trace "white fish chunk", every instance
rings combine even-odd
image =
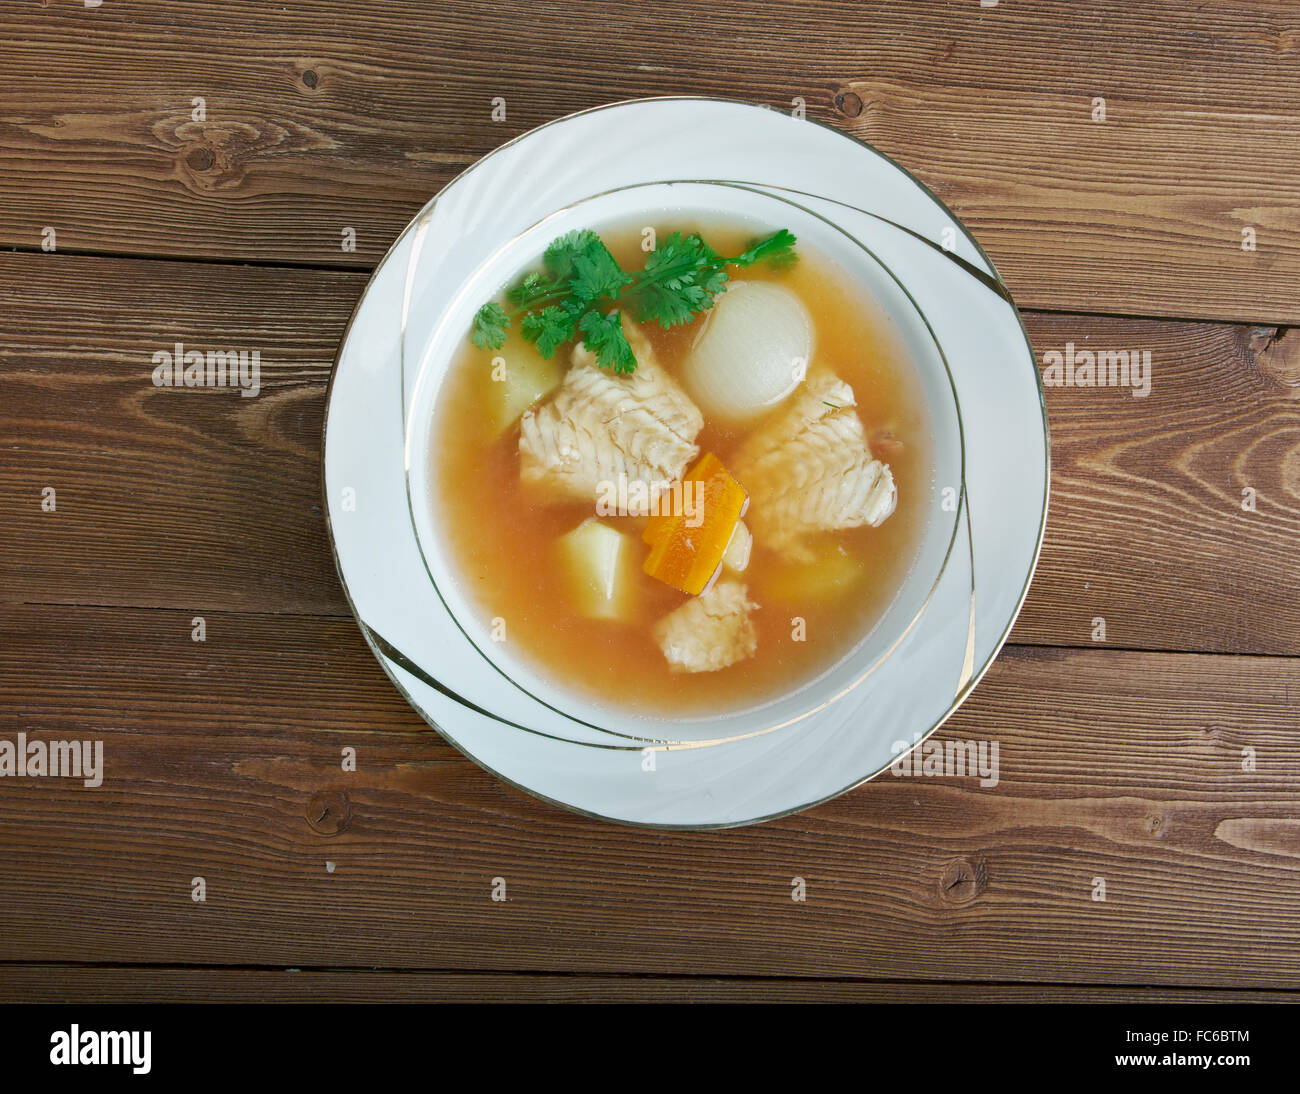
[[[757,541],[795,561],[812,558],[805,540],[814,533],[881,524],[895,509],[898,495],[890,468],[872,456],[851,386],[827,372],[810,375],[790,403],[758,427],[742,445],[732,463],[732,472],[750,493],[751,506],[747,517]]]
[[[686,673],[717,671],[754,655],[757,647],[757,632],[749,613],[759,606],[748,599],[746,586],[733,580],[720,580],[704,593],[689,600],[659,620],[652,629],[652,635],[664,652],[672,671]]]
[[[704,423],[700,411],[673,378],[659,365],[645,335],[624,316],[624,329],[638,362],[630,376],[597,367],[594,356],[579,343],[573,353],[573,364],[550,399],[522,415],[519,447],[522,483],[547,490],[556,498],[594,502],[603,490],[643,482],[648,489],[627,491],[628,510],[633,515],[643,515],[649,511],[653,494],[679,479],[700,451],[694,440]]]

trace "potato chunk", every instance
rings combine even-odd
[[[627,620],[635,609],[635,581],[638,568],[635,539],[593,518],[588,518],[556,542],[562,568],[567,578],[571,603],[582,614],[592,619]]]
[[[510,429],[526,410],[560,384],[564,370],[558,356],[548,360],[542,357],[533,345],[517,338],[508,347],[492,355],[488,378],[490,417],[495,434],[499,435]]]
[[[859,555],[850,553],[834,540],[825,540],[808,549],[809,562],[796,562],[780,558],[774,559],[766,569],[761,584],[763,593],[789,605],[804,603],[826,603],[852,593],[867,576],[867,565]]]

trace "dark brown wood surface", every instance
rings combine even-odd
[[[369,267],[428,196],[475,158],[509,138],[566,113],[622,98],[682,93],[744,98],[787,109],[799,97],[811,115],[871,141],[931,185],[978,234],[1024,306],[1282,323],[1300,317],[1300,228],[1294,135],[1300,122],[1300,22],[1290,2],[1130,0],[1010,2],[982,9],[977,0],[858,3],[725,2],[701,9],[689,0],[640,5],[543,0],[522,14],[511,4],[336,0],[267,6],[220,0],[111,0],[89,12],[76,0],[5,4],[0,14],[0,187],[0,242],[39,248],[42,226],[56,226],[64,250]],[[342,228],[357,229],[357,251],[340,253]],[[1256,229],[1258,250],[1241,251],[1243,227]],[[1107,122],[1092,122],[1096,97],[1107,99]],[[491,121],[492,98],[506,99],[506,119]],[[205,122],[193,121],[195,97],[204,101]]]
[[[7,896],[0,960],[104,962],[128,953],[142,963],[769,975],[1300,988],[1300,829],[1290,795],[1300,768],[1300,742],[1287,724],[1300,684],[1300,665],[1286,658],[1011,647],[940,735],[999,742],[1001,782],[989,789],[970,779],[887,777],[808,813],[748,829],[683,835],[601,826],[528,799],[466,762],[416,717],[382,674],[350,620],[292,615],[210,615],[207,642],[191,643],[189,611],[23,605],[0,612],[0,646],[26,652],[4,664],[0,696],[27,731],[103,736],[113,779],[95,791],[66,780],[15,780],[6,790],[0,888]],[[343,775],[338,759],[345,745],[358,749],[359,771]],[[790,901],[791,878],[807,879],[808,902]],[[509,902],[491,901],[492,878],[506,878]],[[190,900],[192,877],[206,878],[207,902]],[[1098,877],[1106,883],[1106,902],[1093,899]],[[1255,771],[1243,771],[1244,749],[1253,750]]]
[[[1300,336],[1287,331],[1300,312],[1300,7],[1279,1],[836,4],[724,3],[708,8],[709,34],[697,4],[539,4],[523,20],[507,5],[338,0],[282,5],[48,0],[0,9],[0,471],[0,734],[102,736],[114,778],[96,791],[57,780],[0,780],[0,1000],[220,998],[1046,1000],[1291,999],[1300,988],[1300,603]],[[507,138],[572,110],[639,95],[690,93],[807,105],[809,115],[871,141],[931,185],[975,231],[1017,295],[1038,355],[1072,343],[1152,351],[1153,391],[1052,388],[1053,501],[1039,573],[1007,650],[943,734],[999,742],[1002,782],[886,777],[811,812],[748,830],[683,835],[634,831],[579,819],[511,791],[452,750],[406,706],[366,649],[338,588],[319,506],[319,428],[334,351],[369,271],[415,209],[460,169]],[[261,346],[264,390],[256,400],[151,386],[152,352],[175,343]],[[345,744],[362,757],[356,775],[338,771]],[[790,901],[791,877],[808,879],[808,902]],[[509,903],[490,900],[491,878],[507,878]],[[192,877],[208,879],[208,901],[190,900]],[[507,121],[490,121],[492,97],[506,97]],[[193,616],[205,617],[207,641],[190,641]],[[57,512],[41,510],[43,488],[57,489]]]

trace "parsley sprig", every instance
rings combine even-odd
[[[520,333],[548,360],[564,345],[579,338],[596,357],[598,365],[622,373],[633,373],[637,362],[622,327],[620,309],[628,310],[638,322],[657,322],[666,329],[686,323],[713,306],[717,296],[726,291],[727,267],[743,268],[762,261],[781,266],[794,261],[795,237],[785,228],[757,241],[739,256],[722,257],[696,233],[672,232],[648,255],[643,270],[633,274],[624,271],[594,230],[574,230],[550,243],[543,256],[543,270],[527,273],[504,294],[512,312],[496,300],[483,305],[475,315],[470,338],[477,347],[494,351],[505,344],[512,321],[518,318]]]

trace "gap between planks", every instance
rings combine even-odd
[[[178,255],[72,248],[61,248],[51,254],[34,245],[11,244],[0,247],[0,251],[43,259],[66,257],[96,260],[177,264],[191,264],[239,269],[302,271],[363,276],[369,281],[377,267],[377,262],[350,263],[346,262],[296,261],[285,259],[265,260],[195,255]],[[1195,313],[1175,314],[1133,310],[1119,311],[1076,309],[1047,306],[1028,306],[1015,303],[1021,315],[1037,315],[1057,318],[1106,319],[1231,326],[1270,326],[1285,330],[1295,325],[1294,320],[1283,318],[1233,318]]]
[[[1264,653],[1128,646],[1103,643],[1085,645],[1050,641],[1016,641],[1008,639],[999,650],[994,660],[1008,651],[1050,650],[1071,653],[1105,652],[1144,655],[1269,659],[1286,662],[1300,658],[1300,653]],[[0,613],[13,608],[47,608],[56,610],[120,612],[185,613],[192,609],[174,606],[80,602],[36,601],[16,600],[0,602]],[[226,618],[316,620],[333,622],[355,620],[348,612],[315,612],[295,610],[261,612],[236,609],[204,608],[201,614]],[[6,963],[0,959],[0,967]]]

